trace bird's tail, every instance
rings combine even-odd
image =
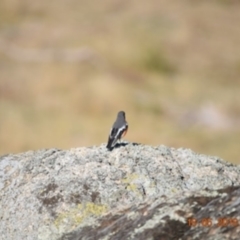
[[[107,146],[107,149],[111,151],[114,147],[116,143],[117,139],[113,138],[110,138],[109,136],[108,142],[106,148]]]

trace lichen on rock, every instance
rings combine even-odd
[[[236,219],[240,223],[239,215],[240,183],[240,167],[229,163],[216,157],[197,154],[188,149],[176,149],[163,146],[149,146],[124,142],[112,151],[107,151],[105,143],[99,146],[78,148],[69,150],[47,149],[22,153],[13,155],[11,154],[0,157],[0,220],[0,231],[4,240],[30,240],[35,239],[46,240],[105,239],[187,239],[201,236],[201,239],[238,239],[239,232],[235,226],[226,226],[220,229],[215,225],[210,228],[194,228],[188,225],[188,217],[199,219],[208,217],[216,220],[225,217],[232,220]]]

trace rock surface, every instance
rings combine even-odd
[[[9,240],[31,240],[36,239],[43,240],[106,239],[239,239],[240,209],[240,167],[224,161],[219,158],[197,154],[188,149],[177,149],[160,146],[155,147],[135,144],[124,143],[111,152],[107,151],[105,144],[97,147],[84,147],[65,151],[53,149],[34,151],[13,155],[0,156],[0,230],[1,234],[0,239]]]

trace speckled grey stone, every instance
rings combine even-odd
[[[181,198],[184,203],[182,207],[186,210],[187,206],[185,200],[197,192],[221,189],[240,185],[240,167],[226,162],[216,157],[200,155],[188,149],[176,149],[163,146],[150,146],[125,143],[109,152],[104,144],[92,147],[85,147],[64,151],[57,149],[52,149],[32,151],[14,155],[10,154],[0,157],[0,226],[1,238],[5,240],[39,239],[43,240],[68,239],[85,239],[96,239],[84,235],[84,231],[90,228],[93,232],[95,227],[101,225],[99,221],[109,214],[121,215],[121,211],[132,212],[132,219],[142,214],[139,207],[143,204],[154,209],[156,204],[162,216],[169,216],[171,205],[160,205],[167,202],[175,204],[177,209],[181,209],[179,202]],[[150,215],[154,218],[146,218],[146,225],[135,229],[136,234],[128,235],[125,239],[136,239],[145,233],[145,228],[156,227],[156,219],[162,219],[157,215]],[[109,232],[105,229],[106,234],[100,235],[106,239],[111,239]],[[148,234],[149,239],[154,239],[149,232]],[[178,216],[183,223],[185,218]],[[133,209],[136,209],[137,214],[135,217]]]

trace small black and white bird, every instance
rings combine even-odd
[[[125,112],[123,111],[119,111],[121,112],[118,112],[117,118],[113,125],[109,135],[107,146],[108,149],[111,150],[113,149],[117,142],[119,140],[126,135],[128,128],[128,123],[126,121],[125,116]]]

